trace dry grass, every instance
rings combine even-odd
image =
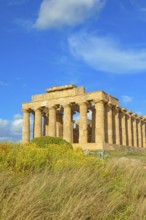
[[[108,163],[108,164],[97,169],[84,167],[80,169],[74,168],[76,169],[64,170],[50,173],[47,169],[43,172],[34,174],[30,173],[22,176],[15,175],[12,173],[0,173],[0,219],[3,220],[80,220],[126,220],[139,220],[146,219],[146,172],[140,167],[128,167],[125,165],[119,166],[113,163]]]
[[[146,170],[144,170],[142,163],[137,163],[135,160],[132,164],[129,160],[115,160],[110,158],[103,160],[91,155],[85,156],[81,150],[73,151],[70,146],[56,144],[46,145],[43,147],[38,147],[36,143],[24,145],[18,144],[17,145],[5,143],[0,144],[0,220],[146,220]]]

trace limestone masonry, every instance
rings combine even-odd
[[[133,113],[118,105],[118,99],[109,95],[102,91],[98,91],[89,93],[86,93],[84,87],[79,88],[74,85],[67,85],[65,86],[58,86],[47,89],[45,94],[36,95],[32,97],[32,102],[23,103],[22,110],[24,114],[23,119],[23,133],[22,135],[23,143],[26,143],[30,141],[30,118],[33,114],[33,137],[49,136],[56,137],[61,137],[72,143],[74,147],[79,146],[85,149],[112,149],[116,146],[122,146],[139,147],[146,148],[146,118]],[[87,113],[90,113],[90,119],[87,118]],[[79,116],[79,121],[74,120]]]

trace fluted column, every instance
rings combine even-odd
[[[68,104],[69,105],[65,105],[64,108],[64,114],[63,129],[63,138],[67,141],[71,143],[72,143],[72,131],[73,133],[72,128],[72,122],[71,118],[72,114],[71,106]]]
[[[63,118],[62,112],[58,112],[56,116],[56,136],[59,137],[63,137],[63,125],[62,116]]]
[[[35,112],[35,120],[34,127],[35,125],[34,132],[34,137],[36,138],[37,137],[41,137],[42,135],[42,114],[41,109],[36,109]]]
[[[79,143],[87,143],[88,139],[87,134],[88,136],[88,132],[87,128],[88,130],[87,115],[87,104],[84,102],[79,105],[80,110],[80,114],[79,129]]]
[[[126,115],[125,114],[126,110],[124,109],[122,109],[121,115],[121,119],[122,133],[122,145],[127,145],[126,131]]]
[[[35,127],[35,112],[34,111],[32,112],[33,116],[33,132],[32,130],[33,134],[32,132],[32,137],[34,140]]]
[[[115,109],[115,139],[116,145],[120,145],[120,108],[117,106]]]
[[[30,142],[30,115],[29,111],[25,110],[23,112],[23,126],[22,135],[22,139],[23,143],[27,143]]]
[[[56,137],[56,110],[55,106],[51,107],[49,109],[49,130],[48,128],[49,131],[48,132],[49,136],[54,137]]]
[[[142,125],[142,133],[143,143],[143,147],[146,148],[146,124],[145,120],[143,120]]]
[[[104,122],[105,118],[105,111],[104,100],[100,100],[102,101],[97,101],[95,104],[96,113],[95,128],[95,142],[100,146],[101,144],[101,147],[104,147],[105,139],[105,129],[104,125],[105,126],[104,124],[105,120]]]
[[[142,129],[141,118],[138,118],[138,147],[143,147],[142,140]]]
[[[135,113],[133,116],[133,137],[134,143],[134,147],[135,147],[139,146],[137,144],[137,121]]]
[[[45,114],[42,116],[44,117],[44,121],[43,132],[43,136],[48,136],[48,116],[49,115]]]
[[[92,141],[94,144],[95,140],[95,109],[96,108],[92,109]]]
[[[108,114],[107,119],[108,123],[108,127],[107,125],[108,129],[108,143],[113,144],[113,114],[112,107],[113,107],[111,103],[108,103],[108,107],[107,105],[108,109],[107,114]]]
[[[131,114],[133,113],[129,112],[127,116],[128,130],[128,146],[132,146],[132,135],[133,137],[132,132],[132,121]]]

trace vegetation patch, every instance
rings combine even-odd
[[[0,220],[27,220],[69,220],[118,220],[146,220],[146,171],[140,165],[132,166],[124,165],[120,166],[112,160],[112,154],[106,155],[105,159],[99,158],[97,152],[94,154],[85,155],[81,149],[74,150],[69,146],[67,142],[62,141],[57,143],[56,138],[53,143],[48,143],[43,137],[43,140],[38,140],[25,145],[21,144],[1,143],[0,146]],[[50,142],[53,138],[48,138]]]

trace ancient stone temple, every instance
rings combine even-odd
[[[23,103],[22,110],[24,114],[23,119],[23,143],[26,143],[30,141],[30,137],[38,137],[45,136],[60,137],[72,143],[74,147],[79,146],[85,149],[111,149],[117,146],[125,146],[145,148],[146,146],[146,118],[133,113],[118,105],[118,99],[109,95],[102,91],[98,91],[86,93],[84,87],[79,88],[74,85],[68,85],[64,86],[58,86],[47,89],[45,94],[36,95],[32,97],[32,102]],[[30,136],[30,120],[33,120],[33,134]]]

